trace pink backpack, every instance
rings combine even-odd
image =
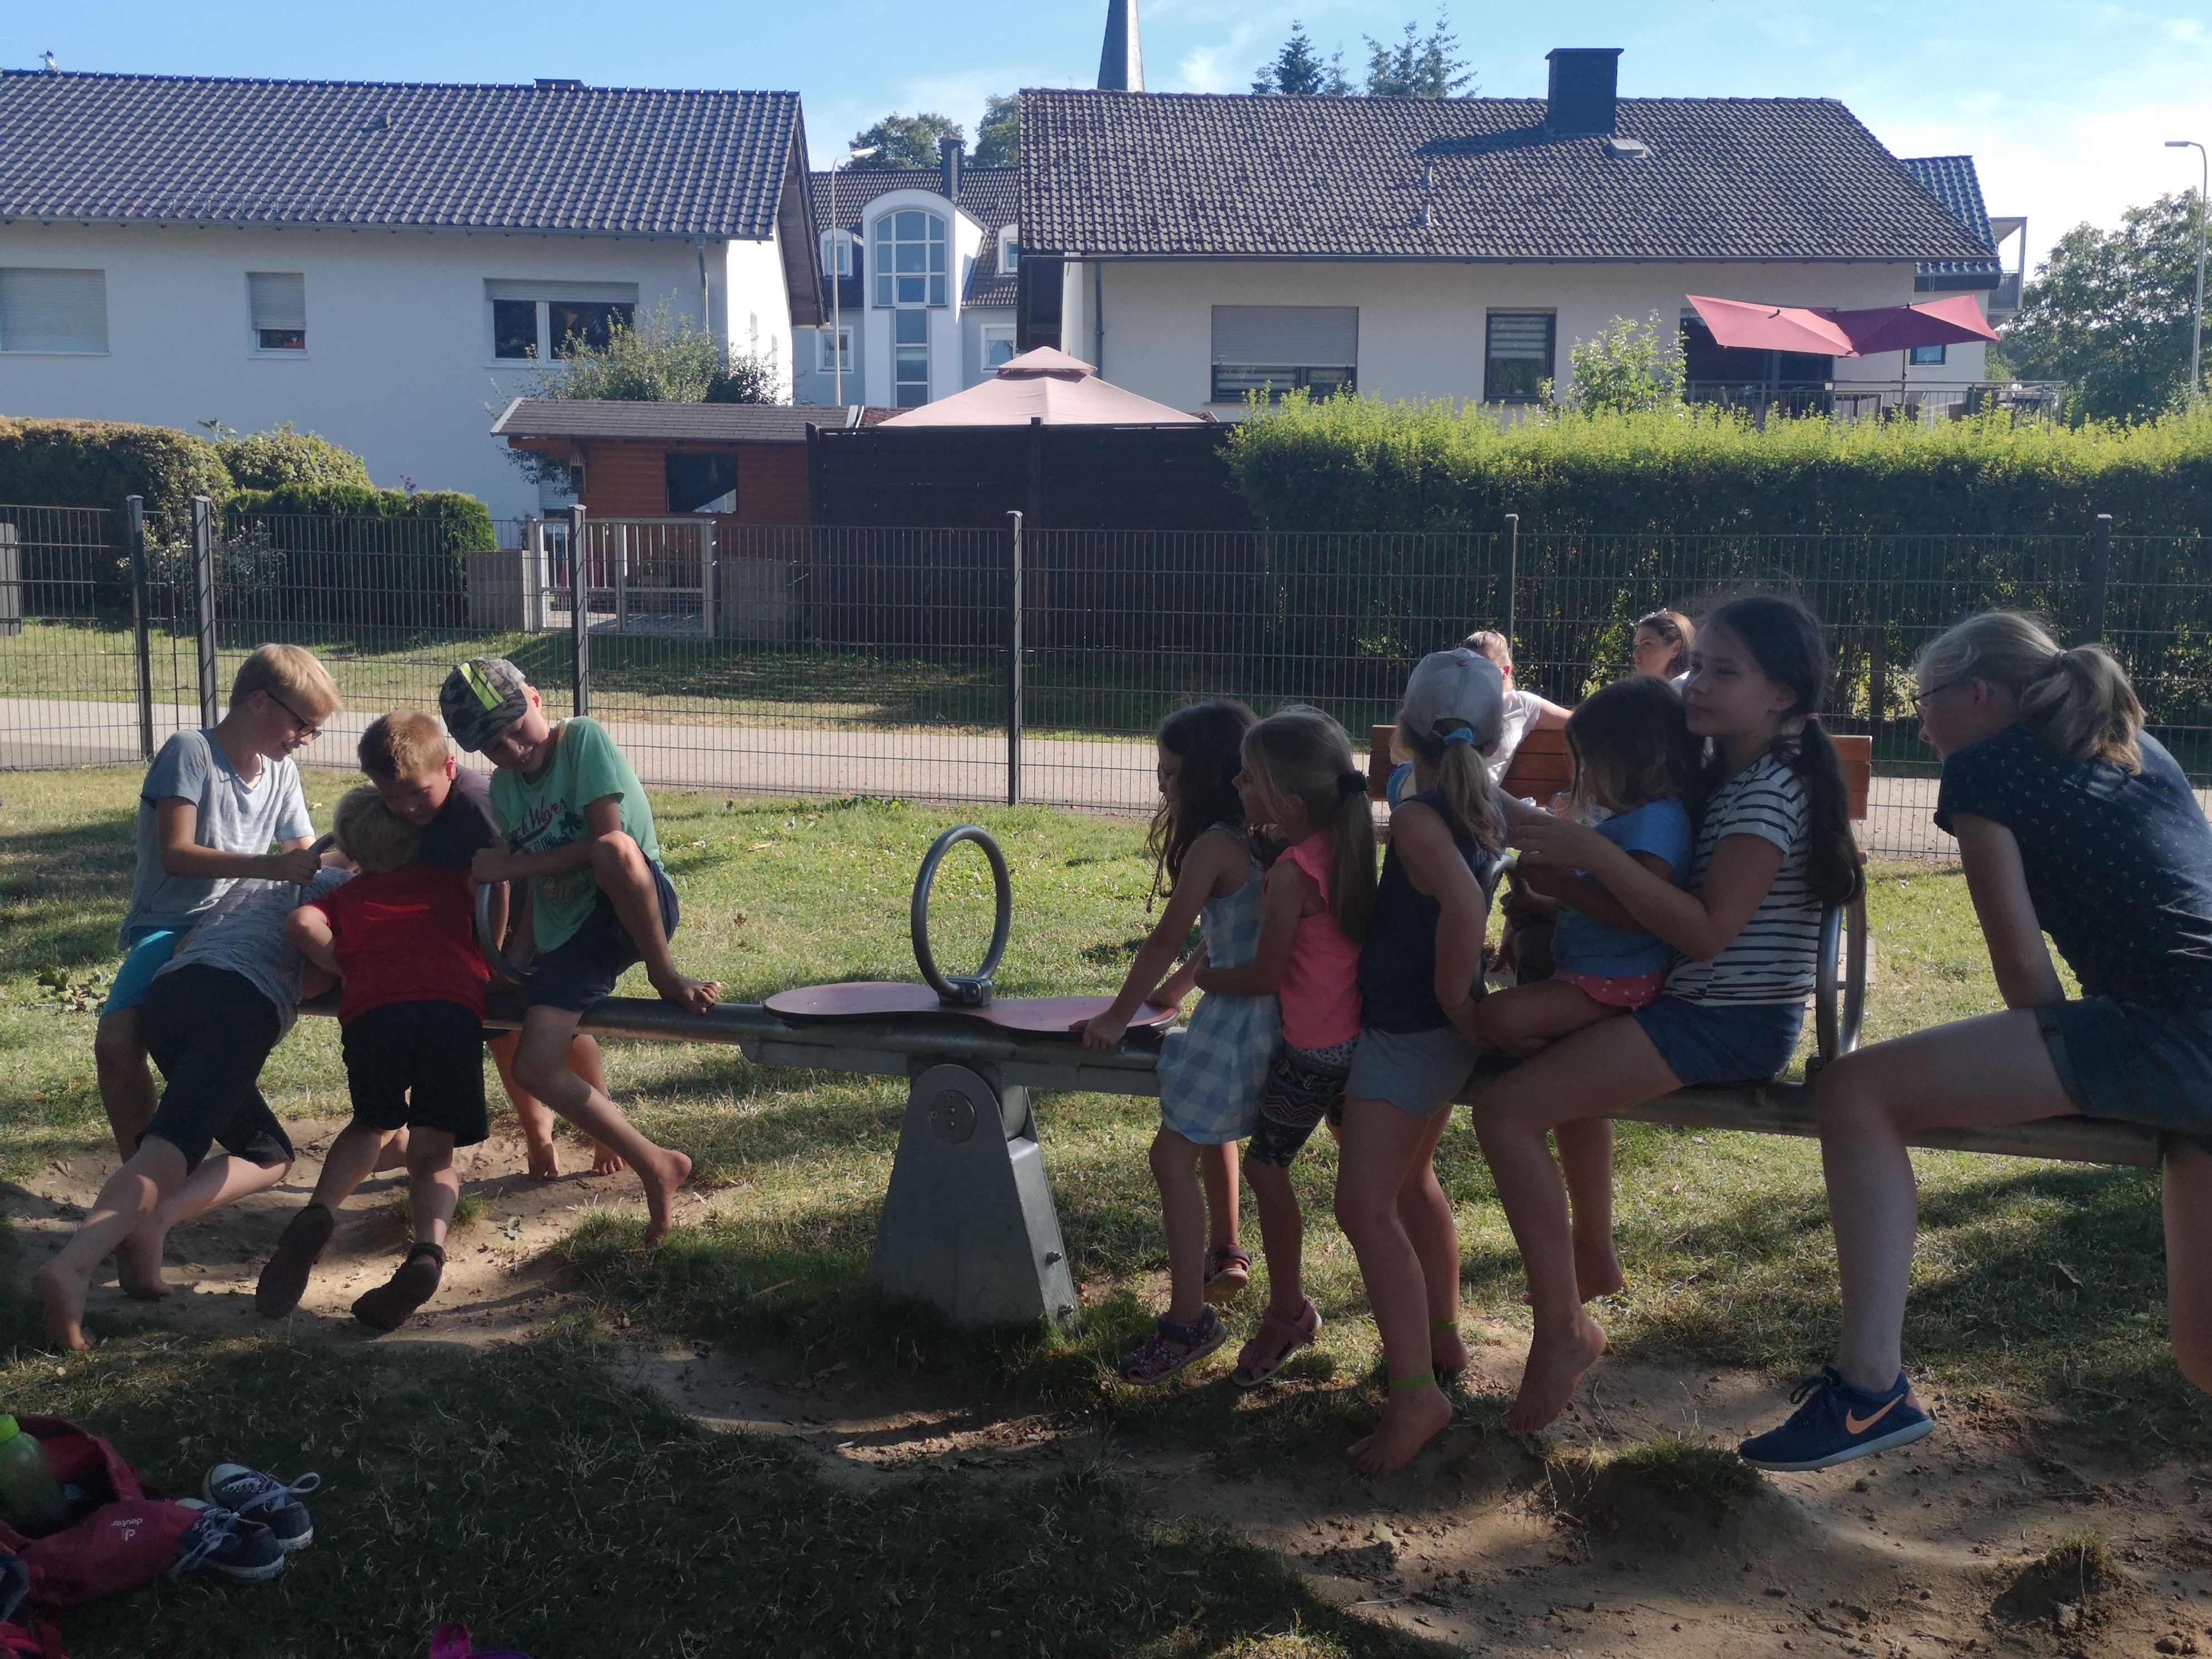
[[[39,1538],[26,1537],[0,1520],[0,1546],[20,1558],[30,1574],[27,1607],[42,1612],[64,1609],[137,1589],[162,1576],[177,1559],[180,1540],[200,1514],[145,1488],[134,1470],[109,1443],[56,1417],[17,1416],[21,1428],[39,1440],[57,1483],[78,1489],[98,1505],[69,1526]],[[0,1654],[58,1652],[58,1647],[20,1646],[21,1638],[9,1638],[19,1645],[0,1647]]]
[[[450,1622],[438,1626],[431,1638],[430,1659],[528,1659],[528,1656],[509,1650],[479,1651],[472,1648],[468,1630],[461,1624]]]

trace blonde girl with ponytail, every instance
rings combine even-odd
[[[1464,1370],[1468,1357],[1457,1328],[1460,1265],[1454,1214],[1433,1173],[1434,1151],[1476,1059],[1474,1012],[1480,986],[1491,872],[1504,839],[1504,817],[1484,760],[1498,739],[1504,715],[1504,681],[1495,665],[1464,648],[1426,656],[1411,674],[1396,726],[1401,752],[1413,767],[1412,793],[1398,805],[1359,961],[1360,1035],[1346,1085],[1334,1212],[1358,1258],[1388,1364],[1390,1395],[1380,1425],[1352,1450],[1361,1471],[1375,1474],[1403,1467],[1452,1415],[1437,1378]]]
[[[1315,1128],[1325,1119],[1339,1120],[1359,1029],[1358,961],[1376,898],[1375,842],[1364,775],[1356,767],[1349,735],[1336,721],[1316,709],[1293,705],[1261,721],[1244,735],[1237,784],[1248,822],[1266,825],[1283,851],[1264,878],[1260,941],[1249,966],[1200,970],[1196,986],[1208,994],[1279,998],[1282,1035],[1270,1066],[1243,1165],[1257,1200],[1271,1296],[1258,1334],[1244,1346],[1231,1379],[1243,1388],[1267,1382],[1297,1350],[1313,1342],[1322,1322],[1302,1287],[1303,1218],[1290,1167]]]
[[[1780,1426],[1743,1444],[1746,1459],[1769,1469],[1824,1468],[1925,1436],[1936,1426],[1902,1370],[1901,1338],[1917,1228],[1917,1190],[1906,1141],[1936,1128],[2005,1125],[2077,1114],[2143,1124],[2162,1133],[2170,1339],[2182,1374],[2212,1391],[2212,832],[2179,766],[2142,727],[2143,710],[2118,663],[2094,643],[2063,648],[2033,617],[1997,611],[1966,617],[1929,644],[1916,667],[1923,736],[1943,762],[1935,822],[1953,835],[2007,1010],[1858,1049],[1820,1073],[1815,1101],[1840,1272],[1843,1333],[1835,1360],[1800,1387],[1801,1407]],[[2044,940],[2046,933],[2080,983],[2081,997],[2068,1000]]]

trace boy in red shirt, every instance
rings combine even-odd
[[[354,1118],[331,1145],[311,1200],[288,1225],[258,1282],[256,1305],[264,1316],[281,1317],[298,1304],[315,1261],[334,1232],[335,1210],[373,1170],[387,1133],[405,1127],[416,1243],[392,1279],[354,1301],[353,1316],[380,1330],[396,1329],[436,1292],[445,1260],[444,1239],[459,1197],[453,1151],[485,1139],[488,1130],[482,1061],[482,1024],[489,971],[475,939],[469,873],[422,860],[422,830],[387,811],[375,787],[351,789],[338,803],[334,826],[337,846],[361,870],[353,879],[291,915],[287,937],[307,960],[342,976],[339,1018]]]

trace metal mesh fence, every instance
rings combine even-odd
[[[1964,613],[1996,604],[2041,611],[2066,640],[2102,635],[2128,666],[2157,733],[2200,784],[2212,777],[2212,591],[2202,538],[1917,538],[1030,532],[1017,548],[1012,532],[723,527],[708,520],[585,520],[577,558],[568,519],[502,522],[495,551],[463,550],[447,527],[417,520],[188,513],[147,516],[136,542],[129,513],[0,507],[0,767],[132,761],[222,702],[246,652],[271,638],[313,648],[336,675],[349,708],[306,758],[349,769],[359,727],[386,708],[434,708],[438,684],[459,656],[501,653],[520,664],[556,714],[587,707],[651,784],[772,795],[869,795],[957,801],[1022,799],[1136,813],[1153,804],[1152,733],[1164,714],[1194,696],[1237,695],[1264,710],[1293,700],[1319,704],[1355,732],[1389,719],[1412,662],[1480,627],[1514,635],[1521,684],[1567,703],[1626,671],[1635,619],[1662,605],[1691,612],[1747,587],[1782,587],[1802,596],[1825,623],[1837,672],[1826,719],[1875,740],[1869,850],[1887,856],[1946,856],[1950,844],[1929,824],[1937,767],[1916,735],[1910,664],[1929,636]]]

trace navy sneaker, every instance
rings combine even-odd
[[[319,1487],[319,1476],[310,1472],[289,1484],[236,1463],[222,1463],[210,1469],[204,1482],[204,1496],[210,1506],[231,1511],[266,1526],[286,1554],[305,1549],[313,1540],[313,1528],[307,1507],[298,1499]]]
[[[202,1510],[202,1514],[180,1539],[178,1557],[169,1570],[171,1576],[179,1576],[202,1568],[237,1582],[257,1583],[272,1579],[283,1571],[287,1557],[269,1528],[226,1510],[187,1498],[183,1506]]]
[[[1933,1419],[1911,1402],[1909,1381],[1902,1370],[1890,1389],[1876,1392],[1851,1387],[1832,1365],[1796,1384],[1789,1398],[1799,1407],[1783,1425],[1740,1444],[1740,1456],[1754,1467],[1770,1471],[1795,1472],[1821,1469],[1917,1441],[1934,1431]]]

